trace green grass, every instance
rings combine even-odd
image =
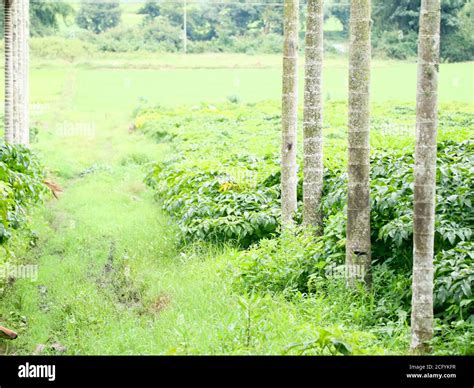
[[[161,104],[171,105],[222,101],[229,95],[239,95],[244,102],[260,101],[266,99],[277,99],[281,88],[281,73],[279,57],[268,56],[261,61],[254,57],[232,55],[224,61],[223,56],[186,57],[166,54],[163,59],[157,54],[156,69],[145,70],[129,68],[121,69],[118,62],[116,70],[104,69],[78,69],[78,80],[96,87],[80,90],[90,98],[84,99],[80,94],[77,103],[86,102],[92,109],[101,100],[101,104],[128,103],[130,109],[139,96]],[[391,100],[414,101],[416,93],[416,64],[412,63],[385,61],[374,61],[372,77],[372,99],[377,102]],[[440,77],[440,101],[466,101],[473,102],[474,74],[473,63],[441,64]],[[335,100],[342,100],[347,98],[347,62],[340,60],[329,60],[324,73],[324,94],[326,99]],[[302,96],[303,68],[300,72],[300,99]],[[151,67],[156,62],[152,59],[146,64]],[[125,62],[126,66],[138,65],[132,59],[131,64]],[[125,101],[122,96],[118,102],[117,94],[127,96]],[[55,78],[54,72],[50,77]]]
[[[79,88],[75,102],[88,109],[127,109],[131,112],[140,96],[156,103],[169,105],[224,101],[228,95],[239,95],[243,102],[277,99],[281,90],[281,58],[276,55],[265,55],[259,56],[232,54],[226,55],[212,54],[196,55],[135,53],[121,55],[99,54],[77,59],[72,63],[54,60],[37,59],[33,62],[32,81],[33,101],[44,100],[46,95],[57,93],[63,78],[73,71],[77,82],[86,84],[88,88]],[[374,60],[372,78],[372,101],[377,102],[393,100],[404,101],[414,101],[416,93],[416,63]],[[472,63],[458,63],[454,64],[442,64],[440,68],[440,84],[439,88],[440,102],[456,101],[473,102],[474,74]],[[324,97],[329,100],[342,100],[347,98],[347,59],[328,58],[325,63],[324,78]],[[303,67],[301,62],[300,79],[300,99],[302,96]]]
[[[228,264],[236,252],[233,248],[197,246],[176,248],[176,226],[153,200],[152,193],[142,185],[147,161],[166,159],[173,151],[167,143],[155,143],[140,133],[128,133],[132,113],[140,99],[172,107],[225,101],[228,95],[238,95],[244,103],[272,99],[277,107],[281,90],[279,56],[210,55],[194,56],[134,54],[101,57],[69,63],[61,61],[35,60],[31,71],[32,123],[39,128],[38,142],[32,146],[41,156],[52,177],[64,186],[65,191],[59,201],[52,200],[32,214],[33,227],[40,235],[37,247],[28,251],[18,250],[17,255],[22,261],[39,264],[39,279],[35,282],[20,280],[5,290],[0,300],[0,322],[19,331],[20,337],[14,342],[0,344],[10,354],[31,354],[39,343],[51,344],[57,341],[66,346],[68,354],[213,354],[234,353],[280,354],[289,344],[313,338],[316,330],[323,327],[354,344],[356,353],[405,353],[409,331],[404,327],[390,337],[361,332],[357,326],[343,327],[331,311],[331,302],[309,299],[291,302],[279,297],[267,297],[255,302],[232,292]],[[393,100],[414,102],[416,65],[412,63],[374,61],[372,98],[375,104]],[[441,65],[440,98],[443,102],[455,101],[473,102],[472,90],[474,79],[471,63]],[[346,98],[347,66],[344,60],[329,59],[325,69],[325,95],[327,103]],[[346,121],[343,110],[334,112],[330,117],[338,127]],[[105,269],[113,245],[114,271],[108,275]],[[249,308],[251,325],[249,336],[248,318]]]

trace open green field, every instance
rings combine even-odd
[[[106,57],[97,59],[89,64],[46,64],[33,65],[31,78],[32,124],[43,129],[40,137],[48,137],[48,143],[40,142],[36,147],[44,150],[45,157],[56,161],[54,168],[71,168],[61,164],[65,157],[71,160],[72,166],[86,166],[92,160],[87,153],[59,155],[49,151],[52,144],[57,147],[72,145],[87,148],[98,159],[103,158],[103,150],[95,143],[97,139],[82,139],[78,145],[74,137],[58,137],[53,134],[63,124],[92,126],[99,136],[113,136],[104,134],[103,122],[112,123],[125,132],[131,122],[131,114],[142,100],[162,106],[193,105],[203,102],[212,103],[224,102],[231,96],[237,96],[242,103],[266,100],[278,100],[281,90],[281,78],[280,60],[279,56],[215,55],[192,55],[188,56],[164,54],[146,60],[136,56],[118,55],[114,58]],[[381,103],[389,101],[415,102],[416,64],[388,61],[374,63],[372,87],[372,103]],[[440,89],[440,102],[474,102],[474,64],[470,63],[441,64]],[[341,59],[330,59],[324,69],[324,88],[327,102],[347,99],[347,63]],[[346,117],[338,117],[339,124],[345,123]],[[141,68],[142,64],[156,69]],[[413,87],[407,88],[410,79]],[[304,77],[301,69],[300,83]],[[302,89],[300,85],[300,100],[302,97]]]
[[[212,55],[183,56],[166,54],[141,56],[134,54],[81,59],[74,63],[38,59],[33,61],[31,72],[32,123],[39,131],[33,149],[39,154],[51,177],[63,186],[64,193],[59,200],[52,200],[32,214],[33,226],[39,236],[36,248],[17,251],[23,262],[39,264],[38,281],[19,280],[0,298],[0,316],[5,324],[18,329],[19,337],[15,342],[0,344],[0,350],[12,354],[32,354],[40,343],[48,345],[58,342],[66,347],[69,354],[282,354],[290,344],[309,341],[321,327],[350,344],[355,354],[405,354],[408,348],[409,328],[403,324],[369,332],[356,323],[364,305],[353,307],[344,324],[338,319],[344,314],[333,305],[346,302],[306,298],[290,301],[284,296],[264,296],[259,299],[234,292],[228,270],[233,257],[239,254],[237,248],[202,245],[177,245],[177,225],[154,200],[153,192],[142,183],[150,162],[167,160],[175,151],[172,142],[156,142],[142,132],[129,130],[133,112],[142,101],[172,109],[182,105],[192,121],[192,107],[203,102],[217,105],[234,96],[244,103],[270,100],[278,107],[281,90],[280,58],[276,56]],[[372,100],[380,120],[386,111],[375,106],[414,105],[416,84],[416,63],[375,61],[373,65]],[[441,64],[440,77],[440,101],[454,111],[472,112],[474,100],[474,63]],[[330,59],[325,63],[324,78],[326,106],[347,99],[347,62],[341,59]],[[329,115],[332,124],[343,137],[344,110],[335,110]],[[457,349],[448,349],[439,343],[439,353],[471,352],[465,340]],[[274,143],[278,154],[277,133],[264,144],[267,149]],[[473,127],[469,128],[459,136],[471,136]],[[260,139],[248,144],[257,150]],[[202,149],[196,157],[205,158]],[[304,76],[301,67],[300,84]]]
[[[221,55],[213,54],[193,55],[157,54],[136,54],[110,55],[101,54],[98,58],[79,58],[73,63],[40,59],[32,62],[32,102],[42,102],[57,98],[66,79],[74,73],[74,80],[82,85],[90,85],[76,91],[74,103],[82,109],[112,110],[133,109],[140,97],[163,105],[190,104],[201,102],[214,102],[224,101],[228,96],[237,95],[244,102],[258,101],[268,99],[277,99],[280,92],[281,60],[278,55],[267,55],[259,56],[232,54]],[[372,85],[372,101],[377,102],[390,100],[407,101],[414,101],[416,92],[416,64],[407,62],[383,61],[378,60],[373,62]],[[472,91],[474,87],[474,63],[469,63],[441,64],[440,77],[440,102],[457,101],[474,102]],[[325,63],[324,84],[326,100],[344,100],[347,95],[347,60],[329,58]],[[300,85],[303,79],[303,60],[300,72]]]

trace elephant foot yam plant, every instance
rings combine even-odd
[[[375,105],[373,111],[373,150],[370,155],[370,186],[372,269],[373,285],[370,291],[347,290],[344,283],[346,232],[347,172],[345,165],[345,141],[338,131],[347,106],[340,102],[328,102],[326,106],[325,154],[321,210],[324,227],[323,233],[319,236],[296,230],[280,232],[281,200],[279,158],[276,154],[280,138],[278,107],[270,103],[247,104],[207,105],[172,110],[145,108],[136,113],[136,127],[161,143],[166,138],[172,151],[167,159],[150,167],[146,182],[154,191],[160,204],[178,223],[183,241],[207,241],[215,243],[233,243],[238,249],[232,257],[230,267],[234,288],[238,293],[263,293],[282,296],[290,300],[311,296],[332,301],[331,316],[336,315],[349,325],[357,324],[377,336],[387,332],[406,340],[406,329],[410,323],[411,275],[413,256],[413,139],[407,136],[395,139],[389,130],[395,125],[408,129],[413,123],[414,106],[403,103]],[[434,305],[437,330],[449,336],[474,325],[472,286],[474,278],[472,261],[474,214],[472,193],[474,146],[473,141],[462,141],[472,130],[472,116],[464,104],[444,104],[441,112],[438,148],[435,239],[435,274]],[[303,170],[299,159],[296,223],[302,223]],[[342,345],[329,343],[331,351],[346,350]],[[469,337],[463,334],[463,348],[468,349]],[[318,343],[315,349],[310,346],[307,352],[320,351]]]
[[[172,165],[167,166],[155,165],[148,174],[147,182],[155,191],[165,210],[177,219],[184,241],[201,240],[216,242],[233,242],[245,248],[261,240],[260,245],[242,253],[241,282],[246,288],[277,292],[290,289],[310,293],[316,279],[323,277],[330,266],[343,264],[345,241],[345,213],[347,186],[347,174],[341,168],[333,167],[325,169],[322,208],[325,227],[323,235],[315,239],[291,240],[287,235],[277,239],[268,239],[280,233],[280,175],[276,170],[250,188],[240,185],[235,178],[223,172],[180,168]],[[435,311],[445,319],[473,319],[472,286],[474,275],[472,268],[472,234],[474,215],[472,192],[468,189],[473,179],[474,143],[470,141],[459,143],[444,140],[438,148],[436,245]],[[371,157],[371,232],[374,266],[394,270],[410,279],[412,258],[413,156],[410,151],[375,151]],[[409,301],[409,287],[404,287],[401,299]]]
[[[474,178],[474,141],[458,143],[446,141],[438,145],[437,198],[435,236],[435,315],[447,321],[462,320],[474,322],[474,311],[472,289],[474,279],[473,252],[474,244],[472,232],[474,218],[473,195],[470,186]],[[305,293],[315,292],[315,281],[334,275],[334,266],[343,264],[344,256],[346,191],[347,187],[346,173],[338,169],[327,169],[324,178],[325,183],[322,206],[325,217],[325,227],[323,236],[309,239],[304,233],[296,238],[285,234],[276,240],[263,240],[254,248],[241,254],[238,283],[248,289],[275,292],[294,290]],[[412,252],[413,166],[413,157],[410,152],[376,151],[371,158],[371,205],[372,245],[374,261],[374,270],[394,271],[409,279],[411,275]],[[409,283],[400,290],[407,305],[398,307],[408,308],[410,297]],[[393,289],[387,285],[383,285],[386,290]],[[395,283],[398,277],[391,277]],[[273,185],[279,185],[277,179]]]
[[[215,171],[201,172],[203,171],[163,169],[156,165],[147,178],[147,183],[155,188],[157,197],[162,201],[164,209],[176,218],[185,241],[200,239],[213,242],[233,242],[243,246],[248,246],[252,243],[275,233],[279,223],[279,195],[278,190],[260,185],[255,189],[248,189],[240,187],[231,176]]]

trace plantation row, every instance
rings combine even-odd
[[[325,133],[325,166],[322,208],[325,228],[322,236],[315,238],[302,231],[280,233],[280,161],[276,152],[280,140],[278,104],[264,103],[246,105],[226,104],[215,107],[204,105],[188,109],[140,108],[136,115],[136,127],[160,142],[170,141],[174,151],[169,159],[152,167],[146,179],[147,184],[154,189],[164,209],[174,217],[180,227],[183,242],[204,241],[237,245],[244,249],[233,260],[236,289],[242,292],[259,292],[291,296],[311,294],[334,298],[334,284],[340,284],[336,294],[348,293],[343,284],[345,249],[347,181],[345,157],[346,141],[340,120],[345,117],[346,104],[335,102],[328,103]],[[374,107],[372,144],[376,150],[371,155],[371,231],[374,285],[372,292],[375,304],[360,319],[364,326],[377,325],[399,319],[401,312],[406,325],[410,315],[413,224],[413,130],[413,107],[407,104],[382,104]],[[472,232],[474,221],[473,199],[469,187],[473,178],[474,142],[461,140],[474,129],[469,107],[457,104],[441,107],[438,156],[435,252],[435,313],[442,333],[447,334],[453,325],[463,332],[474,325],[474,310],[472,293],[474,248]],[[299,172],[297,223],[301,223],[302,201],[302,176],[300,167]]]

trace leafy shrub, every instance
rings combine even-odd
[[[446,61],[454,62],[463,61],[470,61],[474,59],[474,29],[472,21],[474,16],[474,2],[468,0],[459,13],[457,19],[458,28],[457,31],[444,37],[441,41],[441,57]]]
[[[239,263],[234,269],[235,279],[241,289],[252,291],[259,291],[275,293],[285,291],[296,291],[307,292],[312,288],[311,284],[319,277],[324,276],[324,269],[330,264],[322,254],[322,246],[320,241],[316,241],[310,233],[298,233],[294,235],[292,231],[283,233],[278,239],[264,239],[260,241],[259,245],[249,250],[241,252],[235,260]]]
[[[22,146],[15,145],[15,146],[2,144],[0,147],[0,245],[4,243],[11,237],[13,230],[17,229],[25,223],[26,219],[26,211],[28,207],[41,200],[42,194],[46,191],[43,181],[43,172],[39,163],[30,150]]]
[[[376,189],[373,193],[373,201],[372,224],[374,228],[373,241],[377,257],[392,261],[396,264],[409,267],[412,260],[412,237],[413,175],[412,171],[413,161],[411,154],[389,156],[384,167],[380,166],[380,171],[375,164],[372,179]],[[466,141],[460,144],[449,141],[438,144],[438,157],[436,207],[435,242],[435,253],[452,248],[459,242],[471,240],[474,217],[473,199],[472,190],[468,189],[474,177],[472,166],[474,161],[474,142]]]
[[[37,37],[30,40],[31,55],[35,57],[47,59],[64,59],[68,61],[73,61],[78,58],[89,56],[95,52],[96,52],[96,47],[91,44],[78,39],[67,39],[59,37]]]
[[[168,111],[164,109],[144,108],[138,114],[135,121],[136,127],[161,142],[172,140],[171,146],[176,150],[168,165],[155,165],[148,176],[147,183],[153,187],[164,208],[177,219],[184,241],[199,239],[216,242],[234,242],[242,246],[247,246],[261,238],[268,236],[276,232],[278,226],[279,206],[279,191],[260,182],[260,178],[266,175],[266,169],[273,169],[276,165],[272,157],[256,155],[242,151],[253,147],[261,149],[261,142],[274,128],[274,122],[267,119],[269,107],[261,103],[262,110],[229,102],[224,108],[205,105],[194,107],[187,112],[182,109]],[[238,154],[229,154],[227,145],[230,140],[240,145]],[[217,142],[209,136],[209,131],[220,138]],[[209,155],[226,155],[219,159],[209,158]],[[249,114],[250,111],[257,112],[261,119]],[[259,136],[255,135],[254,127],[258,128]],[[192,160],[199,160],[199,164],[194,164]],[[233,126],[233,132],[229,131],[229,126]]]
[[[98,34],[116,26],[120,23],[122,11],[118,2],[98,3],[94,3],[85,1],[81,5],[76,16],[76,22],[79,27],[92,31],[97,34]]]
[[[346,333],[340,328],[336,328],[336,330],[330,330],[320,327],[315,330],[316,338],[302,343],[294,343],[287,346],[285,353],[293,352],[296,351],[299,355],[316,353],[314,354],[348,355],[352,354],[352,348],[350,344],[341,339]]]
[[[233,277],[234,290],[238,293],[270,294],[274,298],[283,297],[299,306],[304,305],[302,314],[313,314],[318,311],[314,317],[316,326],[322,325],[326,326],[331,324],[330,317],[337,322],[373,332],[379,336],[390,337],[396,340],[406,337],[406,329],[409,316],[411,279],[404,274],[389,268],[386,264],[378,265],[373,268],[373,284],[370,292],[362,288],[354,291],[346,287],[342,268],[329,261],[325,256],[320,254],[321,241],[300,229],[297,233],[285,232],[279,238],[262,240],[250,250],[235,253],[227,270]],[[308,347],[303,343],[291,348],[296,351],[317,352],[321,350],[319,345],[310,341],[307,345],[314,345],[318,348]],[[354,346],[354,341],[347,341],[342,337],[345,342]],[[318,326],[312,330],[319,331]],[[340,336],[335,337],[341,341]]]
[[[413,157],[409,154],[395,154],[376,158],[372,160],[372,211],[373,241],[377,257],[393,261],[398,265],[404,264],[410,266],[411,258],[413,191]],[[474,218],[474,210],[472,204],[472,191],[468,188],[474,177],[472,166],[474,159],[474,143],[469,141],[459,144],[449,141],[438,144],[438,160],[436,204],[435,245],[436,252],[454,247],[458,242],[470,240],[472,236],[472,226]]]
[[[417,34],[414,32],[410,32],[405,35],[398,31],[385,31],[379,36],[375,36],[374,43],[375,51],[390,58],[397,59],[406,59],[416,57],[417,53]]]
[[[203,172],[183,170],[168,170],[156,165],[147,178],[147,184],[151,186],[156,190],[156,194],[163,202],[163,208],[176,217],[185,240],[199,239],[216,242],[233,241],[245,246],[275,232],[278,225],[279,206],[278,193],[274,190],[263,186],[250,190],[240,187],[232,177],[227,174],[214,171]]]
[[[99,35],[89,34],[87,36],[101,51],[122,52],[129,52],[142,50],[156,52],[175,52],[181,47],[182,42],[179,28],[171,25],[166,19],[160,18],[156,18],[153,22],[143,26],[127,27],[119,26]]]
[[[470,36],[468,37],[464,35],[457,33],[459,34],[454,34],[447,37],[442,41],[440,49],[441,57],[445,62],[455,62],[472,61],[474,58],[473,51],[474,53],[474,37]]]
[[[474,242],[462,242],[452,249],[439,252],[435,258],[435,310],[442,317],[448,320],[459,317],[461,319],[474,321],[474,298],[472,294],[472,286],[474,282]]]
[[[439,319],[435,319],[435,326],[434,324],[435,335],[431,343],[434,350],[434,355],[468,355],[472,356],[474,353],[474,322],[461,320],[448,322],[443,322]]]

